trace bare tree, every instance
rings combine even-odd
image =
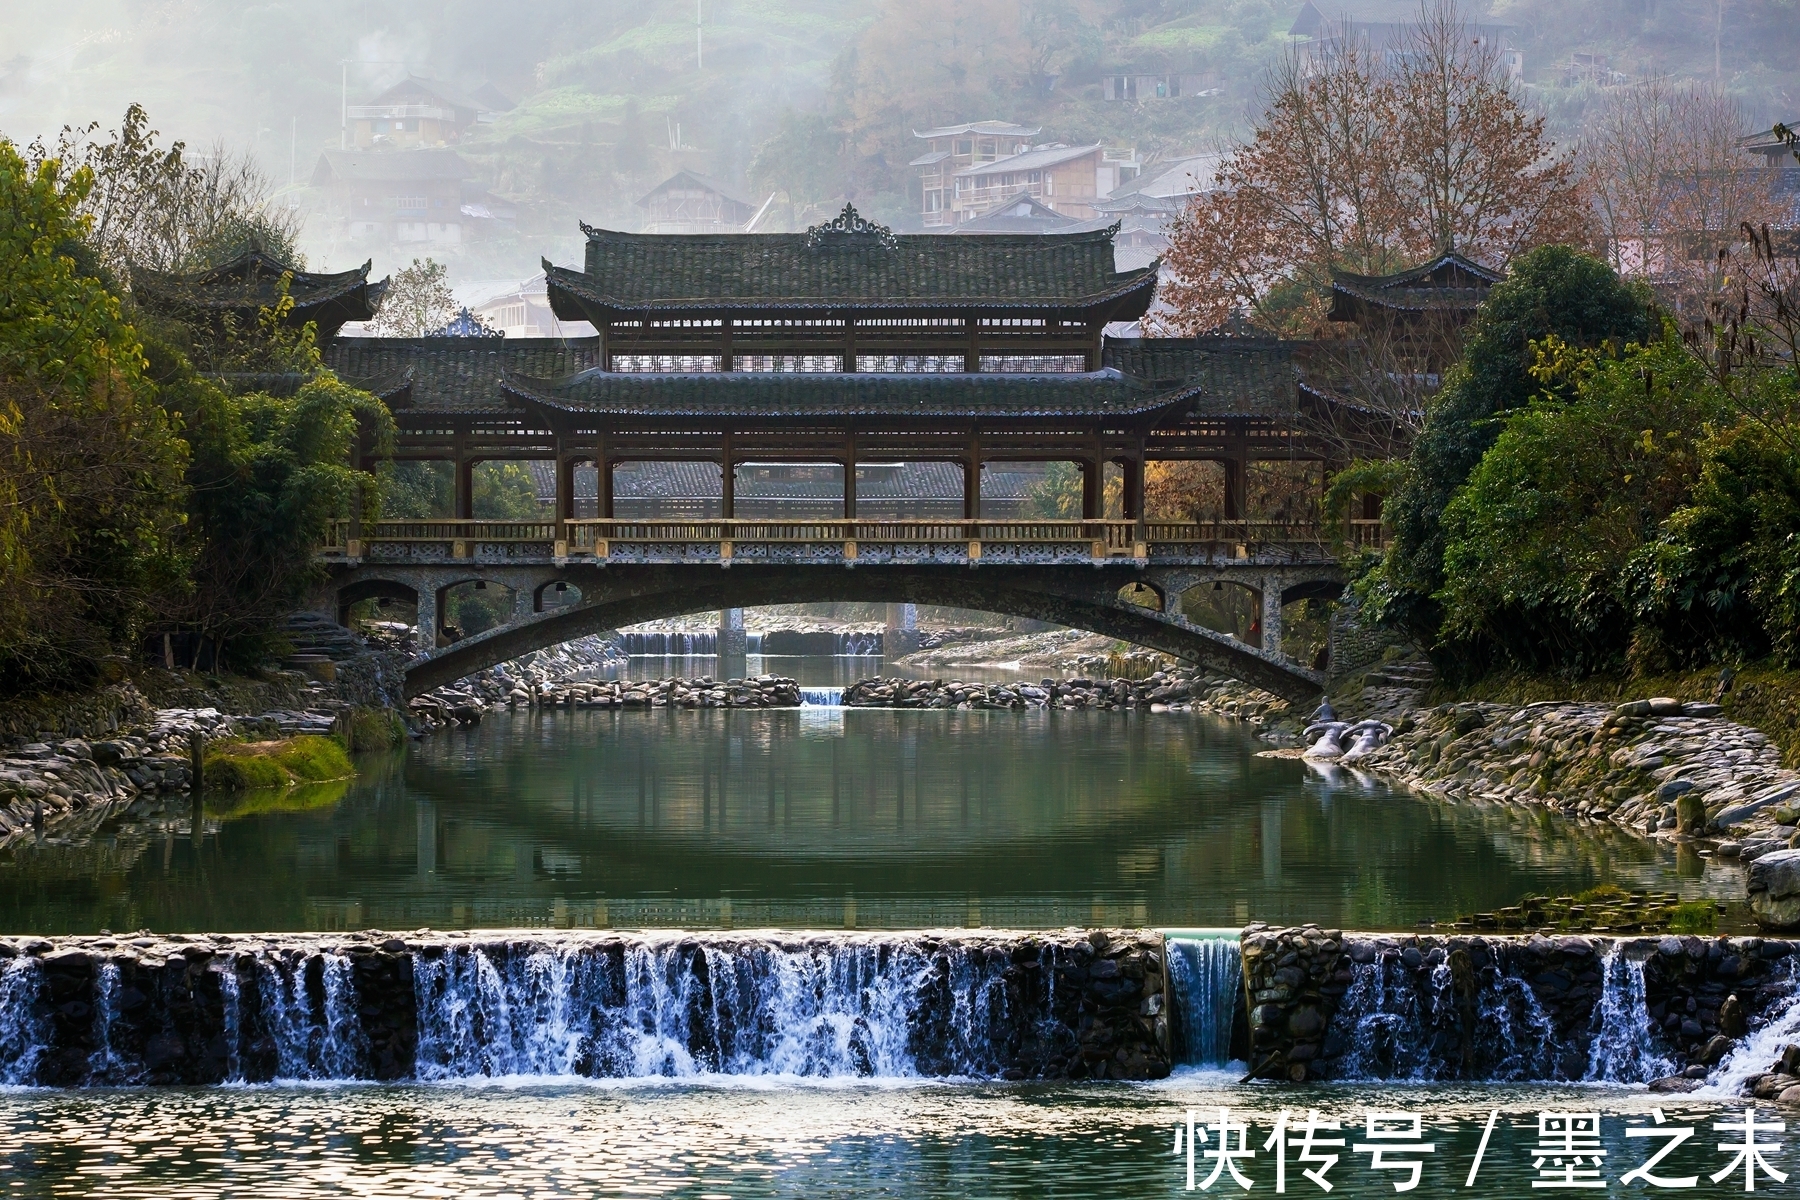
[[[1419,262],[1450,248],[1497,266],[1536,244],[1585,240],[1586,212],[1574,163],[1546,137],[1544,119],[1528,112],[1503,71],[1496,46],[1478,35],[1446,0],[1424,10],[1395,53],[1379,54],[1351,34],[1328,40],[1326,52],[1294,53],[1270,76],[1268,106],[1252,140],[1221,164],[1218,190],[1196,198],[1174,226],[1169,257],[1172,276],[1163,293],[1176,314],[1166,324],[1177,333],[1214,329],[1240,314],[1262,329],[1296,335],[1314,333],[1323,324],[1325,293],[1333,268],[1379,274]]]
[[[1726,278],[1724,268],[1748,247],[1743,229],[1756,229],[1782,216],[1773,187],[1775,175],[1740,148],[1748,124],[1737,102],[1708,88],[1653,82],[1615,92],[1591,123],[1582,144],[1582,163],[1612,263],[1620,273],[1649,277],[1674,309],[1693,321]]]
[[[447,281],[447,268],[429,257],[422,260],[414,259],[411,265],[392,274],[379,311],[369,329],[379,337],[420,337],[443,327],[456,315],[457,307]]]
[[[221,141],[204,159],[190,156],[183,141],[160,146],[143,107],[133,104],[106,141],[91,140],[99,125],[63,129],[54,147],[33,143],[32,159],[58,158],[71,170],[84,167],[93,172],[94,184],[83,209],[93,220],[88,240],[104,266],[119,278],[126,278],[132,265],[166,271],[198,270],[225,260],[252,243],[292,265],[302,265],[296,248],[299,220],[295,211],[269,205],[273,184],[252,158],[230,152]]]

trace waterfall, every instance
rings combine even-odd
[[[113,1046],[114,1031],[117,1026],[120,1008],[121,973],[116,963],[107,962],[100,964],[95,974],[92,1027],[93,1051],[89,1057],[89,1078],[93,1083],[109,1084],[130,1082],[130,1071]]]
[[[38,1060],[50,1043],[51,1024],[42,971],[33,959],[13,958],[0,963],[0,1085],[26,1085],[35,1082]]]
[[[842,707],[843,687],[806,687],[800,689],[801,701],[802,706],[813,707]]]
[[[414,963],[419,1028],[416,1074],[425,1079],[507,1076],[679,1077],[706,1074],[827,1076],[995,1075],[996,1024],[1007,1016],[1002,970],[980,950],[950,952],[946,979],[940,956],[901,942],[791,945],[749,940],[730,947],[664,938],[603,946],[456,946],[429,953]]]
[[[1609,948],[1603,960],[1603,990],[1594,1014],[1594,1031],[1588,1058],[1587,1081],[1642,1082],[1675,1073],[1677,1065],[1656,1053],[1654,1047],[1659,1040],[1650,1020],[1645,998],[1644,962],[1628,960],[1617,942]]]
[[[350,959],[342,954],[267,956],[257,961],[263,1022],[274,1044],[276,1077],[288,1079],[331,1079],[356,1077],[367,1051],[366,1039],[359,1023]]]
[[[1182,1047],[1182,1062],[1193,1065],[1219,1065],[1229,1062],[1233,1029],[1243,986],[1241,949],[1236,934],[1205,937],[1169,935],[1165,939],[1168,963]]]
[[[1697,1096],[1739,1098],[1751,1077],[1768,1071],[1784,1045],[1800,1043],[1800,957],[1790,957],[1787,962],[1787,995],[1774,1005],[1759,1028],[1751,1032],[1716,1067]]]

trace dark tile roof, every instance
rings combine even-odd
[[[1116,371],[1046,374],[716,373],[620,373],[591,370],[559,381],[510,374],[502,385],[509,396],[552,411],[621,416],[687,418],[885,417],[1026,419],[1063,417],[1148,418],[1183,401],[1190,389],[1156,390],[1129,380]]]
[[[1108,338],[1104,343],[1102,364],[1158,389],[1182,387],[1194,393],[1197,412],[1207,415],[1268,415],[1293,412],[1297,402],[1297,373],[1290,343],[1269,339],[1225,337],[1172,338]]]
[[[664,180],[635,202],[637,206],[644,207],[659,194],[673,186],[686,185],[715,193],[728,202],[740,208],[751,209],[755,207],[741,199],[713,179],[683,168]]]
[[[1370,276],[1334,270],[1332,320],[1353,320],[1357,302],[1405,311],[1450,310],[1472,310],[1478,306],[1493,284],[1503,279],[1505,275],[1455,253],[1449,253],[1414,268],[1385,276]]]
[[[678,460],[623,463],[615,465],[614,496],[617,500],[721,497],[722,486],[717,463]],[[857,485],[858,503],[892,500],[961,500],[964,468],[958,463],[943,461],[918,461],[895,464],[893,471],[864,472]],[[1043,479],[1041,472],[1010,470],[1003,464],[989,464],[983,472],[982,493],[984,500],[1022,499]],[[842,495],[840,483],[738,480],[733,490],[738,497]],[[540,502],[554,502],[556,484],[554,462],[533,459],[527,463]],[[591,470],[576,472],[575,495],[590,500],[598,495],[597,473]]]
[[[325,363],[341,377],[388,399],[392,407],[418,412],[515,413],[501,392],[501,375],[509,373],[562,377],[591,368],[599,362],[599,339],[426,337],[412,338],[338,338],[324,348]]]
[[[1106,309],[1109,319],[1132,319],[1147,307],[1156,285],[1154,271],[1116,272],[1110,232],[999,235],[975,238],[859,232],[780,234],[648,235],[584,228],[588,235],[584,272],[546,265],[553,308],[565,321],[681,311],[911,309]]]
[[[283,275],[289,276],[288,295],[295,301],[289,324],[317,323],[322,338],[330,338],[346,321],[364,321],[375,317],[388,281],[368,282],[372,261],[350,271],[323,273],[296,270],[253,245],[228,262],[196,273],[167,273],[137,266],[130,271],[132,298],[146,309],[180,316],[232,314],[241,322],[252,322],[260,311],[277,303]]]
[[[938,235],[977,234],[987,235],[1005,233],[1034,234],[1102,231],[1117,227],[1111,217],[1080,219],[1059,212],[1035,198],[1021,194],[977,218],[939,229]]]

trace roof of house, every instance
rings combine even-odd
[[[390,103],[411,93],[423,93],[453,108],[465,110],[471,120],[480,112],[492,110],[492,105],[467,94],[447,83],[426,77],[410,75],[384,90],[372,99],[365,102],[365,106],[376,106]]]
[[[942,228],[940,232],[946,234],[971,234],[1085,232],[1104,230],[1113,224],[1110,218],[1096,218],[1079,219],[1059,212],[1035,198],[1022,194],[977,218]]]
[[[1123,420],[1148,418],[1187,399],[1190,389],[1156,391],[1109,369],[1095,372],[1031,374],[915,374],[763,372],[691,373],[625,373],[591,370],[560,380],[507,375],[502,386],[508,396],[553,412],[617,417],[710,418],[960,418],[1017,419],[1095,417]]]
[[[323,349],[324,362],[342,378],[388,399],[391,406],[403,410],[473,414],[513,412],[501,393],[501,377],[506,371],[556,377],[570,375],[595,366],[600,360],[599,339],[452,337],[413,338],[344,337],[334,340]]]
[[[1212,416],[1290,414],[1298,403],[1297,376],[1289,343],[1263,339],[1210,337],[1191,339],[1106,339],[1102,370],[1078,373],[1008,374],[984,373],[807,373],[797,372],[621,373],[591,369],[561,379],[508,373],[501,384],[508,397],[551,414],[708,420],[720,418],[864,418],[1021,420],[1095,418],[1153,425],[1192,410]]]
[[[1040,170],[1099,153],[1103,147],[1097,143],[1083,146],[1055,146],[1039,148],[960,169],[954,175],[959,178],[974,177],[1021,171]]]
[[[939,151],[930,151],[910,161],[908,166],[920,167],[933,165],[953,157],[950,151],[937,150]]]
[[[1015,309],[1104,310],[1135,315],[1147,305],[1156,285],[1154,271],[1116,272],[1110,230],[956,238],[933,234],[897,235],[862,220],[850,207],[834,221],[798,234],[647,235],[585,228],[588,240],[584,272],[545,264],[553,310],[565,321],[650,312],[797,309],[820,310]]]
[[[202,271],[187,273],[167,273],[136,266],[131,271],[131,289],[135,300],[152,311],[199,313],[234,313],[245,322],[279,302],[283,277],[287,277],[287,294],[295,304],[288,321],[293,325],[314,321],[322,338],[329,338],[346,322],[373,319],[385,292],[388,280],[368,282],[372,261],[350,271],[323,273],[296,270],[252,244],[233,259]]]
[[[311,186],[323,187],[337,181],[405,182],[410,181],[459,181],[473,177],[472,169],[455,150],[440,148],[418,148],[398,151],[375,151],[371,150],[323,151],[312,176]]]
[[[1216,172],[1224,157],[1220,154],[1203,154],[1152,165],[1144,169],[1137,178],[1114,188],[1107,198],[1096,203],[1112,206],[1125,201],[1145,202],[1170,201],[1204,192],[1216,186]]]
[[[922,139],[928,139],[967,134],[990,136],[1014,136],[1026,138],[1034,137],[1041,131],[1039,127],[1029,127],[1002,121],[978,121],[914,131],[914,137]]]
[[[725,200],[746,209],[753,210],[754,206],[740,199],[715,181],[694,171],[682,169],[664,180],[635,202],[638,207],[646,207],[653,198],[675,186],[688,186],[715,193]]]
[[[1355,320],[1354,309],[1360,302],[1402,311],[1460,310],[1477,308],[1493,284],[1503,280],[1504,274],[1451,251],[1409,270],[1383,276],[1370,276],[1334,270],[1332,280],[1333,300],[1331,320]]]

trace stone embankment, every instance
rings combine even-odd
[[[1023,933],[984,930],[869,934],[526,932],[152,936],[0,939],[0,1084],[197,1084],[274,1079],[429,1079],[522,1074],[610,1077],[791,1072],[824,1076],[964,1075],[1000,1079],[1148,1079],[1165,1077],[1173,1065],[1162,937],[1150,931],[1093,930]],[[512,1012],[512,1022],[483,1022],[476,1013]]]
[[[489,710],[525,708],[753,708],[798,707],[801,702],[800,686],[793,678],[766,675],[743,679],[715,680],[711,678],[610,681],[527,680],[504,674],[495,679],[491,675],[449,686],[411,700],[408,709],[418,727],[434,730],[452,724],[474,724]]]
[[[1800,949],[1790,941],[1758,938],[1529,936],[1398,936],[1251,925],[1243,932],[1242,947],[1253,1075],[1270,1079],[1386,1078],[1648,1082],[1658,1091],[1687,1091],[1717,1080],[1719,1065],[1757,1033],[1792,1014]]]
[[[331,733],[338,718],[336,710],[277,710],[255,716],[230,716],[214,708],[150,710],[146,727],[120,729],[103,738],[45,738],[0,749],[0,846],[16,837],[32,835],[75,816],[113,808],[144,797],[189,791],[191,785],[190,738],[197,732],[204,743],[248,737],[269,737]]]
[[[1143,680],[1087,678],[996,684],[877,677],[863,680],[844,690],[843,704],[855,707],[970,709],[1082,709],[1170,711],[1214,710],[1253,720],[1277,706],[1272,697],[1262,700],[1249,697],[1242,686],[1185,668],[1154,672]]]
[[[1609,821],[1650,838],[1719,837],[1718,854],[1752,859],[1787,844],[1795,835],[1795,814],[1800,808],[1800,775],[1782,767],[1778,748],[1761,732],[1722,718],[1718,705],[1654,699],[1618,704],[1544,702],[1518,707],[1480,703],[1445,705],[1415,712],[1399,721],[1388,744],[1356,764],[1414,789],[1448,798],[1540,806],[1568,815]]]

